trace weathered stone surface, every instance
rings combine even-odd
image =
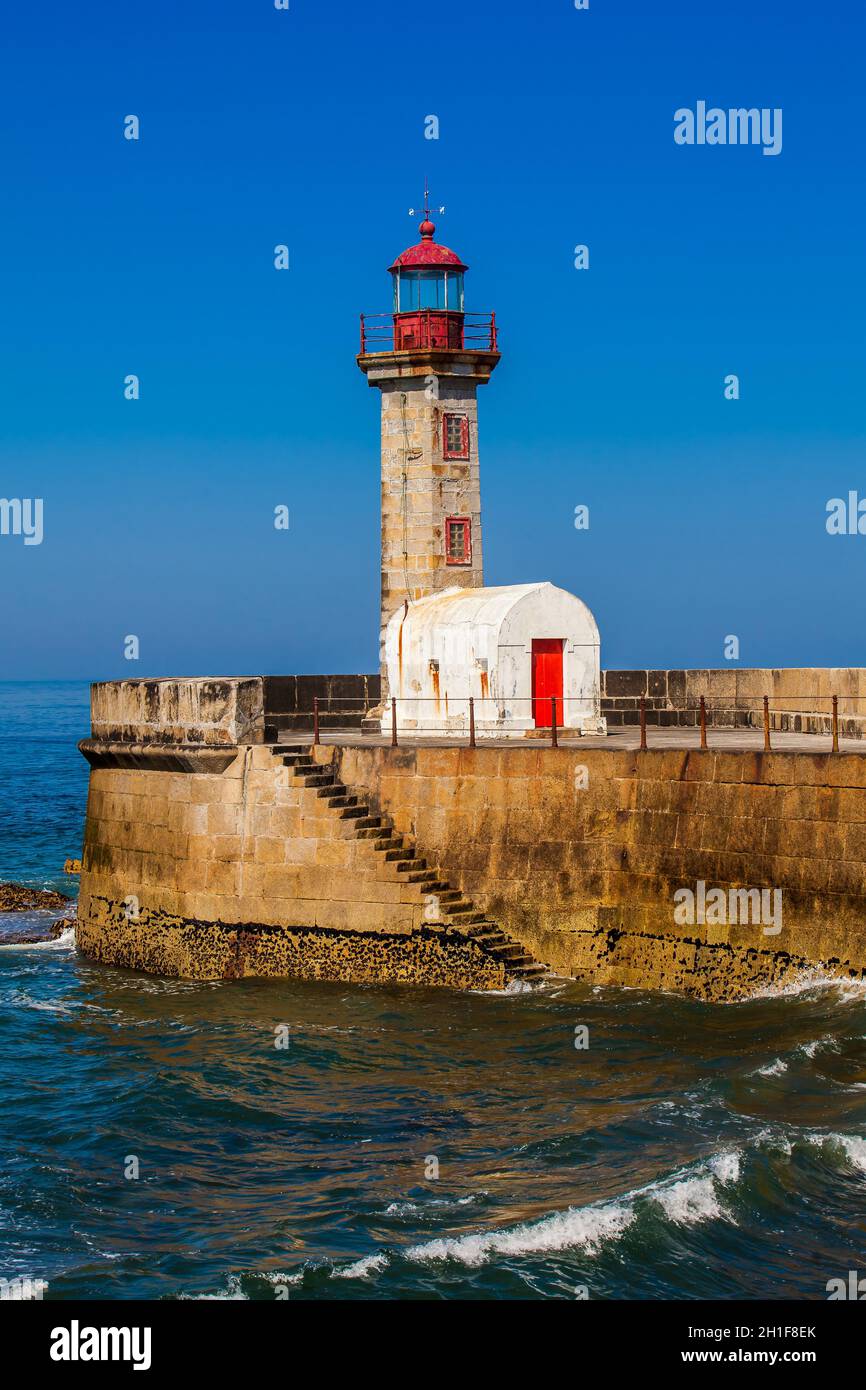
[[[706,998],[732,998],[805,967],[859,976],[866,970],[866,756],[654,749],[643,753],[592,748],[320,747],[316,757],[401,835],[411,836],[428,864],[541,961],[577,977],[682,990]],[[79,915],[81,948],[108,962],[210,978],[237,973],[312,972],[320,977],[490,984],[467,945],[435,931],[430,939],[425,885],[410,883],[315,792],[293,780],[268,748],[246,746],[221,774],[96,767],[91,774]],[[681,927],[674,920],[674,892],[701,880],[710,886],[782,889],[783,930],[767,937],[758,924]],[[122,905],[133,897],[138,917],[130,921]]]
[[[733,998],[806,966],[859,977],[866,969],[866,855],[866,757],[822,754],[705,753],[658,749],[637,755],[595,750],[402,749],[399,776],[390,765],[390,749],[346,748],[333,751],[343,780],[362,788],[366,797],[400,824],[411,825],[426,856],[538,958],[569,975],[618,983],[678,989],[707,998]],[[673,894],[703,878],[707,886],[777,888],[783,891],[783,930],[779,936],[765,936],[760,926],[682,927],[675,924]],[[575,791],[574,770],[578,762],[588,769],[589,785]],[[466,779],[464,758],[471,753],[474,778]],[[506,803],[496,794],[505,777],[509,789]],[[478,787],[487,788],[480,808]]]
[[[252,923],[227,924],[221,922],[192,920],[161,912],[143,912],[137,922],[129,921],[120,903],[90,898],[86,917],[80,921],[77,933],[78,948],[103,962],[157,974],[202,980],[292,976],[304,979],[372,983],[424,984],[477,989],[499,988],[503,982],[503,968],[472,943],[440,927],[428,926],[414,932],[392,933],[387,931],[296,926],[268,926]]]
[[[477,588],[483,585],[480,485],[478,442],[477,386],[486,383],[499,358],[496,353],[467,351],[445,354],[431,350],[408,353],[378,353],[359,356],[358,361],[370,384],[381,390],[381,643],[388,619],[408,600],[418,599],[452,585]],[[446,564],[444,528],[447,516],[469,517],[471,525],[471,555],[465,564]],[[446,459],[443,445],[444,415],[457,414],[467,417],[469,437],[468,459]],[[387,676],[383,651],[381,655],[382,697],[387,697]]]
[[[146,768],[130,772],[114,767],[94,767],[91,778],[81,882],[79,948],[103,961],[199,979],[244,973],[280,973],[276,962],[283,962],[287,973],[337,979],[396,979],[477,987],[501,986],[504,968],[439,920],[424,883],[412,881],[368,839],[359,838],[354,818],[347,818],[268,749],[247,746],[223,775],[197,771],[182,776]],[[238,938],[226,930],[244,933],[244,969],[236,961]],[[377,934],[397,943],[393,951],[366,940]],[[314,964],[297,963],[304,952]]]
[[[143,744],[147,743],[221,745],[262,742],[264,734],[262,677],[248,678],[207,678],[136,680],[95,683],[91,687],[91,731],[93,739],[108,742]]]
[[[639,696],[645,698],[648,723],[665,727],[694,724],[699,698],[705,698],[707,722],[710,727],[762,727],[764,695],[769,698],[772,730],[827,734],[831,731],[832,695],[837,695],[841,735],[858,737],[866,735],[866,668],[817,668],[749,669],[734,666],[716,669],[674,670],[607,670],[602,672],[602,711],[612,728],[638,721]]]

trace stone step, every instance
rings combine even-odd
[[[507,979],[533,983],[549,975],[548,969],[483,913],[447,880],[442,879],[418,852],[415,843],[395,833],[392,819],[386,815],[375,815],[337,777],[333,767],[317,763],[310,753],[310,746],[284,744],[274,749],[303,785],[316,791],[340,819],[351,821],[354,834],[359,840],[364,840],[404,877],[404,881],[416,886],[420,895],[437,898],[443,922],[477,944],[492,959],[501,962]]]
[[[510,941],[503,944],[496,944],[488,947],[497,957],[511,963],[518,963],[522,964],[531,963],[533,958],[519,945]]]
[[[445,905],[444,911],[447,918],[460,924],[461,925],[465,922],[477,922],[483,920],[483,914],[474,909],[471,904],[463,904],[459,905]]]
[[[526,965],[518,965],[513,967],[509,967],[507,973],[517,978],[528,981],[533,981],[547,976],[548,972],[545,966],[537,962]]]

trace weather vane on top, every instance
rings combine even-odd
[[[425,176],[424,202],[423,213],[425,221],[430,221],[429,192],[428,181]],[[409,216],[416,216],[421,210],[413,207],[409,209]],[[445,214],[446,209],[443,205],[434,210],[439,214]]]

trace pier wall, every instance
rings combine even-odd
[[[362,788],[373,806],[391,816],[398,830],[411,834],[431,861],[539,959],[566,974],[598,982],[677,989],[708,998],[734,998],[809,965],[834,973],[860,975],[866,968],[866,757],[851,755],[654,750],[630,753],[593,749],[343,748],[318,750],[322,761],[334,759],[345,782]],[[782,932],[767,936],[761,924],[676,924],[673,893],[700,880],[710,886],[781,889],[783,912]]]
[[[501,987],[504,972],[438,911],[419,875],[402,877],[377,828],[380,816],[448,886],[451,906],[459,893],[538,961],[577,979],[684,991],[706,998],[735,998],[808,966],[858,978],[866,969],[866,755],[657,749],[635,752],[583,747],[376,747],[343,741],[316,748],[314,757],[368,809],[351,822],[268,743],[266,679],[121,682],[94,687],[92,737],[80,746],[92,765],[77,928],[81,950],[108,963],[197,978],[292,974],[320,978]],[[702,882],[709,888],[753,888],[782,893],[782,930],[771,934],[757,921],[676,921],[675,894]],[[839,672],[789,673],[792,700],[803,690],[843,690]],[[686,693],[714,673],[684,673]],[[306,699],[282,689],[283,713]]]
[[[179,772],[164,765],[164,753],[138,752],[140,766],[127,767],[120,752],[99,753],[91,771],[78,911],[77,942],[82,952],[104,962],[170,976],[205,979],[292,975],[315,979],[441,984],[462,988],[500,987],[504,980],[502,965],[445,924],[431,919],[422,885],[408,881],[353,821],[346,820],[265,746],[238,747],[225,770],[214,772],[207,761],[184,755]]]
[[[833,696],[837,696],[840,734],[847,737],[862,737],[866,731],[866,668],[729,668],[721,669],[670,669],[602,670],[601,677],[602,712],[611,730],[638,722],[640,702],[643,697],[649,725],[694,727],[697,723],[700,699],[704,697],[708,724],[712,727],[762,727],[764,695],[770,700],[770,724],[774,730],[830,734]]]
[[[212,745],[270,741],[298,729],[311,729],[314,703],[318,699],[322,729],[356,726],[381,697],[378,675],[311,675],[237,678],[195,678],[102,682],[92,686],[92,737],[133,743],[162,742]],[[695,726],[701,697],[706,701],[708,723],[714,727],[761,726],[763,696],[769,696],[771,725],[777,729],[817,733],[829,732],[833,695],[837,696],[842,736],[857,737],[866,732],[866,668],[799,668],[765,669],[730,668],[682,670],[601,670],[602,711],[611,729],[638,722],[640,699],[644,699],[649,723],[664,726]]]

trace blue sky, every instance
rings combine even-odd
[[[4,208],[0,226],[0,496],[44,498],[44,543],[0,535],[0,678],[62,678],[376,669],[378,593],[378,399],[356,367],[358,313],[389,308],[388,263],[417,236],[408,214],[429,174],[434,201],[448,207],[437,234],[468,261],[467,309],[497,310],[504,358],[480,399],[486,583],[548,579],[581,595],[598,616],[605,666],[722,666],[725,635],[739,635],[742,665],[866,664],[866,537],[828,537],[826,501],[865,487],[864,392],[862,5],[733,0],[723,6],[600,0],[577,12],[571,0],[442,0],[430,5],[294,0],[286,13],[267,0],[49,3],[9,10],[0,65]],[[783,108],[783,150],[675,145],[674,111],[697,104]],[[275,244],[289,244],[292,270],[273,270]],[[590,271],[573,269],[575,244],[590,246]],[[573,529],[574,505],[590,506],[590,530]],[[141,400],[124,400],[126,374],[141,377]],[[139,636],[141,660],[123,660],[125,635]],[[141,118],[139,142],[122,138],[128,113]],[[290,531],[273,529],[276,505],[290,507]],[[740,400],[724,400],[727,374],[739,375]],[[424,139],[426,115],[439,116],[439,141]]]

